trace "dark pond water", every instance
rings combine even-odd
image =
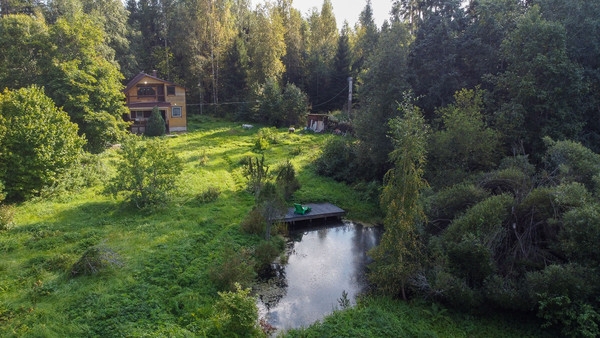
[[[356,296],[365,290],[367,286],[365,270],[369,260],[367,253],[369,249],[378,244],[381,237],[381,229],[377,227],[366,227],[356,223],[345,221],[318,228],[304,228],[290,232],[288,243],[288,259],[286,264],[274,264],[273,277],[263,280],[256,288],[260,316],[280,331],[293,328],[306,327],[341,307],[340,301],[344,298],[342,293],[346,293],[350,305],[354,305]]]

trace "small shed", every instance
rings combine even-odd
[[[124,116],[125,121],[131,121],[131,131],[135,133],[143,133],[147,122],[150,117],[153,108],[158,107],[165,122],[167,132],[181,132],[187,130],[186,91],[184,87],[168,81],[158,78],[155,71],[152,75],[141,72],[132,79],[127,85],[124,91],[126,98],[126,105],[129,110],[128,116]]]
[[[308,114],[307,121],[307,128],[312,130],[315,132],[323,132],[327,127],[328,119],[328,115],[326,114]]]

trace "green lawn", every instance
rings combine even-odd
[[[260,242],[260,237],[241,233],[239,223],[254,204],[253,196],[244,190],[246,183],[240,164],[245,156],[261,156],[253,150],[258,128],[243,130],[240,125],[196,116],[191,119],[189,133],[164,138],[185,164],[178,185],[178,193],[166,208],[153,212],[141,211],[124,204],[122,200],[103,195],[101,185],[50,199],[29,201],[16,207],[15,226],[0,234],[0,337],[85,337],[142,336],[161,337],[202,336],[211,317],[218,290],[208,277],[208,269],[222,259],[226,249],[250,248]],[[301,203],[329,201],[347,210],[349,218],[367,223],[379,222],[377,207],[366,201],[348,186],[316,175],[310,168],[311,161],[318,156],[320,147],[331,136],[306,133],[289,134],[283,129],[277,131],[278,141],[263,152],[272,169],[288,160],[294,164],[302,187],[295,195],[294,200]],[[70,277],[70,270],[88,248],[94,246],[106,248],[118,255],[113,269],[92,276]],[[222,193],[216,201],[203,204],[195,198],[209,187],[217,187]],[[101,157],[108,175],[114,175],[113,163],[117,156],[116,150],[107,150]],[[352,321],[361,320],[348,313]],[[396,316],[393,311],[385,316]]]

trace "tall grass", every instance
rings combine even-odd
[[[500,337],[504,338],[541,337],[553,337],[557,335],[539,330],[539,323],[534,319],[516,315],[475,316],[454,312],[439,305],[415,302],[409,303],[404,301],[373,297],[362,299],[355,307],[342,311],[336,311],[321,322],[316,323],[307,328],[291,330],[284,335],[288,337],[396,337],[479,337],[483,338]]]

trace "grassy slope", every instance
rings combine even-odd
[[[121,201],[102,195],[100,186],[50,200],[30,201],[17,207],[16,224],[11,230],[0,233],[0,337],[19,336],[67,337],[80,336],[192,336],[200,334],[211,313],[217,291],[206,272],[213,262],[220,260],[225,247],[249,247],[259,242],[258,237],[241,234],[238,224],[252,206],[254,198],[244,190],[245,183],[239,163],[246,156],[257,156],[252,150],[256,130],[245,130],[231,123],[200,119],[192,123],[192,132],[168,139],[169,144],[185,162],[178,195],[167,209],[150,214],[126,207]],[[273,168],[289,158],[296,167],[303,188],[294,196],[299,203],[330,201],[348,210],[348,218],[369,222],[377,221],[376,207],[364,201],[347,186],[317,176],[306,167],[318,154],[320,147],[329,135],[291,134],[279,131],[280,142],[265,151],[265,159]],[[122,257],[123,267],[96,276],[69,278],[68,270],[88,247],[99,244],[112,249]],[[201,205],[193,198],[210,186],[218,187],[222,193],[217,201]],[[117,154],[108,150],[102,157],[111,173],[111,162]]]

